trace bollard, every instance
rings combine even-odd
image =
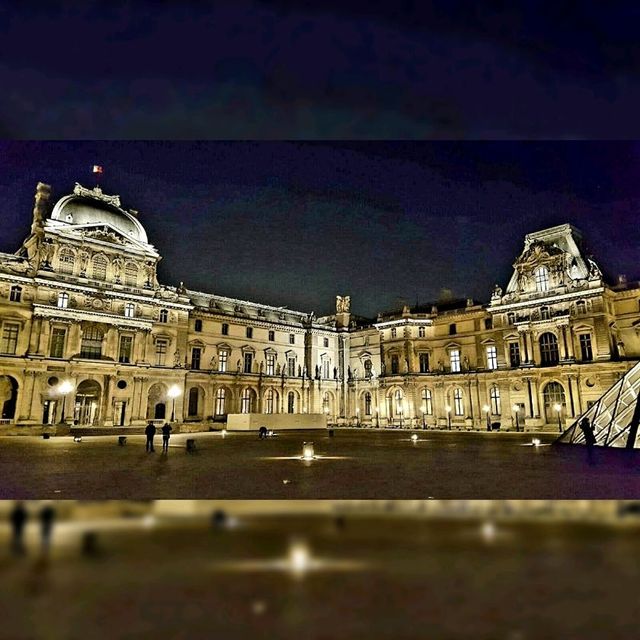
[[[127,437],[125,436],[119,436],[118,439],[118,444],[119,446],[123,446],[125,445],[127,441]]]
[[[44,438],[42,439],[50,439],[50,434],[48,433],[44,433],[42,437]]]
[[[80,436],[74,436],[73,439],[74,442],[78,443],[82,442],[82,437]]]
[[[329,429],[329,437],[333,437],[334,435],[334,429]]]
[[[227,521],[227,516],[225,511],[219,509],[214,511],[212,515],[212,524],[214,528],[218,529],[222,528],[226,525]]]
[[[186,442],[186,452],[191,453],[195,452],[196,448],[196,443],[195,439],[187,439]]]

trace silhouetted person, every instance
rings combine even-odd
[[[268,432],[266,427],[265,426],[261,426],[259,429],[259,438],[262,439],[266,439],[267,437]]]
[[[226,525],[227,521],[227,515],[225,511],[220,509],[214,511],[212,515],[212,524],[214,528],[218,529],[222,528]]]
[[[97,557],[100,552],[97,533],[93,531],[86,531],[82,537],[82,542],[81,551],[83,556],[88,557]]]
[[[22,502],[17,502],[11,512],[10,517],[12,528],[13,537],[12,538],[12,550],[16,555],[20,555],[24,553],[23,535],[25,523],[28,518],[28,514]]]
[[[146,441],[146,452],[153,452],[155,451],[153,443],[153,439],[156,433],[156,428],[154,424],[150,421],[145,429]]]
[[[596,440],[594,433],[593,428],[588,418],[585,417],[580,421],[579,426],[583,433],[585,438],[585,443],[587,450],[587,456],[589,464],[594,464],[594,459],[593,455],[594,447]]]
[[[163,439],[162,449],[163,453],[167,453],[168,451],[170,435],[171,435],[172,428],[170,424],[166,422],[162,427],[161,432],[162,430],[162,441]]]
[[[40,512],[42,548],[46,554],[49,550],[52,531],[55,518],[55,509],[50,505],[45,505]]]

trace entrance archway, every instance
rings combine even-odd
[[[560,383],[552,381],[545,386],[543,393],[545,418],[547,423],[558,423],[558,412],[556,408],[558,404],[560,407],[560,418],[564,420],[566,412],[566,399],[564,389]]]
[[[155,383],[150,388],[148,392],[147,412],[146,419],[161,420],[166,419],[166,401],[167,387],[162,383]]]
[[[77,388],[75,397],[74,412],[74,422],[79,425],[91,426],[98,424],[101,393],[101,388],[98,382],[91,380],[84,380]]]
[[[12,376],[5,375],[0,377],[0,418],[4,421],[10,421],[15,418],[18,390],[18,383]]]

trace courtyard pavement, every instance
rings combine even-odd
[[[412,442],[408,431],[336,430],[333,438],[326,432],[281,432],[279,436],[260,441],[255,433],[228,433],[225,438],[218,432],[175,435],[167,455],[161,454],[161,438],[155,437],[156,453],[145,453],[144,436],[129,436],[126,446],[118,446],[117,436],[85,436],[78,444],[69,437],[44,438],[30,437],[0,437],[0,498],[71,499],[512,499],[640,499],[640,464],[635,451],[630,459],[622,451],[596,450],[596,465],[588,465],[584,447],[550,446],[556,435],[544,434],[417,431],[418,442]],[[313,440],[318,458],[308,462],[301,459],[303,441]],[[184,445],[189,437],[196,440],[196,452],[188,453]],[[540,439],[540,446],[532,446],[533,437]]]
[[[127,638],[322,639],[402,640],[432,638],[451,640],[528,640],[558,638],[626,640],[637,636],[636,596],[640,573],[638,528],[617,529],[593,525],[497,523],[488,538],[482,521],[447,522],[398,517],[348,517],[341,522],[329,517],[303,516],[286,518],[242,518],[233,529],[215,530],[202,523],[131,523],[129,527],[74,522],[57,526],[49,558],[39,557],[35,527],[25,557],[9,556],[7,526],[0,527],[0,599],[3,605],[2,638],[64,640]],[[296,571],[289,561],[293,539],[305,544],[311,559],[308,571]],[[97,531],[97,554],[91,558],[81,556],[79,539],[82,528]]]

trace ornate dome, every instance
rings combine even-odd
[[[130,213],[121,208],[119,195],[112,196],[103,194],[101,188],[87,189],[76,183],[73,194],[65,196],[55,204],[50,219],[64,223],[81,226],[91,226],[108,225],[132,240],[148,244],[147,234],[140,222]]]

